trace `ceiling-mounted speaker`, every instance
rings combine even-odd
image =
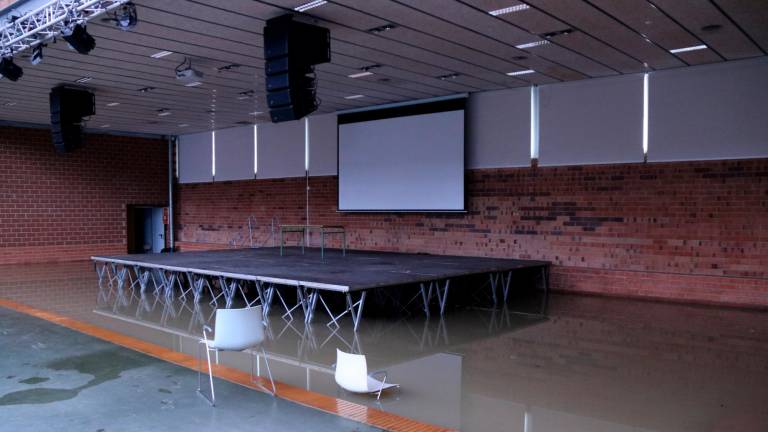
[[[90,91],[80,88],[61,85],[52,89],[49,96],[50,104],[52,140],[58,153],[68,153],[83,145],[82,119],[95,114],[95,97]]]
[[[316,80],[314,72],[314,65],[330,62],[330,33],[328,29],[303,22],[295,21],[291,13],[267,21],[264,31],[264,45],[267,100],[271,119],[274,123],[299,119],[315,111],[319,105],[316,93]]]

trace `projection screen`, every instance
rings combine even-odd
[[[464,109],[447,111],[347,123],[340,121],[338,138],[339,142],[339,211],[464,211]]]

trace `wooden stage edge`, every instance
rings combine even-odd
[[[310,391],[276,381],[277,396],[302,405],[385,430],[396,432],[447,432],[452,430],[389,413],[377,409]],[[197,371],[197,359],[192,356],[94,325],[9,300],[0,298],[0,306],[41,319],[102,340],[190,369]],[[219,365],[213,365],[213,372],[216,377],[259,391],[263,391],[251,382],[250,374],[235,368]],[[269,385],[266,379],[257,376],[263,386]]]

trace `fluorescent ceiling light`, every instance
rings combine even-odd
[[[109,107],[113,107],[116,106],[121,104],[118,102],[112,102],[105,105]]]
[[[512,6],[491,11],[487,12],[491,15],[496,16],[512,13],[519,12],[525,10],[530,9],[530,6],[526,4],[520,4],[518,5]]]
[[[327,3],[327,1],[325,0],[314,0],[296,7],[296,8],[293,9],[298,12],[303,12],[310,9],[321,6]]]
[[[203,83],[199,81],[196,81],[192,82],[185,84],[186,87],[195,87],[203,84]]]
[[[87,77],[82,77],[76,80],[75,82],[78,83],[84,83],[89,81],[93,79],[94,78],[90,77],[86,76]]]
[[[18,103],[14,102],[7,102],[2,105],[8,107],[13,106],[14,106]]]
[[[185,127],[188,127],[189,125],[185,123],[183,124],[179,124],[178,127],[183,127],[181,128]]]
[[[158,110],[158,116],[167,116],[172,114],[170,110],[164,109],[160,109],[162,110]]]
[[[365,95],[359,94],[355,95],[352,95],[344,97],[346,99],[357,99],[365,97]]]
[[[366,76],[372,75],[375,73],[368,71],[365,71],[357,73],[348,75],[349,78],[358,78]]]
[[[109,124],[105,124],[100,126],[102,128],[107,128],[112,126]]]
[[[262,114],[262,112],[256,111],[250,113],[249,114],[254,116]]]
[[[520,49],[524,49],[531,48],[543,45],[549,44],[550,42],[546,40],[541,40],[535,42],[527,43],[515,46],[515,48]]]
[[[151,57],[156,59],[160,58],[173,54],[173,52],[169,51],[161,51],[156,53],[155,53],[150,56]]]
[[[709,48],[705,45],[695,45],[697,46],[692,46],[669,50],[669,52],[674,54],[679,53],[698,50],[706,49]]]
[[[529,74],[537,72],[534,70],[522,70],[520,71],[510,72],[505,75],[512,76],[516,76]]]

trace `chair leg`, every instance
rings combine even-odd
[[[207,345],[201,348],[202,342],[198,344],[198,385],[197,392],[213,407],[215,407],[215,395],[213,382],[212,369],[210,354],[210,350]],[[211,396],[209,397],[203,392],[201,388],[202,384],[202,375],[201,371],[202,367],[202,357],[200,354],[200,349],[203,348],[206,350],[206,354],[207,362]]]

